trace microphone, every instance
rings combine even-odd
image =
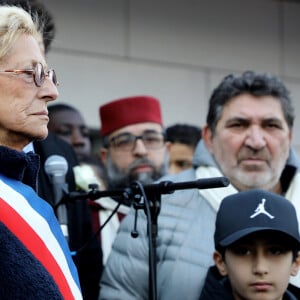
[[[224,187],[228,186],[230,182],[228,178],[224,177],[214,177],[210,178],[198,179],[194,181],[178,182],[166,181],[162,181],[158,183],[151,184],[143,186],[145,192],[160,194],[167,194],[172,193],[176,190],[193,189],[208,189]],[[132,183],[132,189],[135,190],[139,190],[139,188],[136,183]]]
[[[67,161],[63,156],[57,155],[50,155],[45,162],[44,168],[47,175],[48,175],[51,182],[54,194],[54,206],[56,215],[61,227],[63,234],[68,241],[68,228],[67,211],[65,203],[62,203],[63,195],[68,192],[68,188],[65,177],[68,170],[68,165]]]
[[[142,187],[146,193],[159,195],[162,194],[168,194],[172,193],[176,190],[191,189],[207,189],[225,187],[229,185],[229,179],[225,177],[213,177],[211,178],[198,179],[194,181],[177,182],[167,181],[162,181],[160,182],[142,186]],[[126,202],[133,198],[140,193],[140,188],[135,181],[130,186],[123,189],[108,190],[100,191],[93,188],[90,192],[72,192],[67,195],[67,200],[72,201],[79,200],[89,198],[87,199],[94,200],[103,197],[122,197]]]

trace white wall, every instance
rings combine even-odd
[[[182,1],[168,0],[53,0],[44,2],[54,16],[57,27],[56,39],[48,56],[48,63],[56,69],[61,83],[59,101],[70,103],[80,109],[91,127],[99,128],[98,108],[101,104],[120,97],[138,94],[149,94],[155,96],[161,100],[165,126],[177,122],[187,122],[204,125],[207,106],[207,101],[211,91],[219,82],[221,78],[231,72],[237,72],[249,69],[270,72],[281,77],[290,89],[295,102],[296,115],[300,115],[300,62],[299,58],[300,48],[300,2],[268,0],[186,0]],[[294,144],[300,150],[300,134],[295,129]],[[299,128],[300,116],[296,120],[295,128]]]

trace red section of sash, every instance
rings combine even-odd
[[[53,257],[51,253],[43,241],[26,221],[10,206],[0,197],[0,218],[3,222],[10,230],[38,260],[52,276],[62,294],[64,299],[74,299],[73,295],[66,279],[63,273],[59,267],[56,261]]]

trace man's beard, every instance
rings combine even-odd
[[[130,186],[131,182],[138,181],[144,185],[150,184],[157,180],[161,177],[167,173],[168,167],[168,159],[167,155],[162,165],[157,169],[150,160],[144,158],[140,158],[136,160],[129,166],[127,171],[122,170],[115,165],[110,156],[108,156],[107,160],[106,169],[108,180],[108,185],[110,189],[121,189]],[[133,173],[133,171],[137,166],[142,165],[146,165],[152,166],[152,172],[143,172]]]

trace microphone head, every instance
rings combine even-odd
[[[50,176],[65,176],[68,170],[68,163],[66,159],[62,156],[58,155],[50,155],[45,162],[44,168],[46,173]]]

